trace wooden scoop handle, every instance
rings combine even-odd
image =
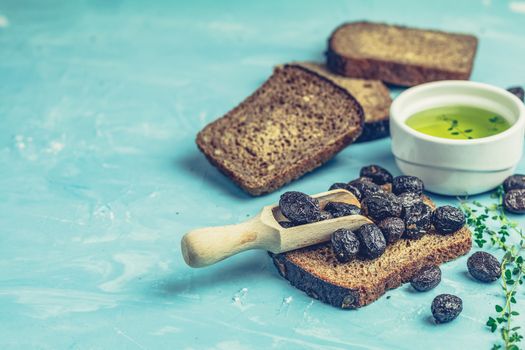
[[[202,267],[210,265],[243,251],[257,248],[266,249],[272,249],[278,242],[278,231],[260,222],[260,215],[259,215],[241,224],[216,227],[210,227],[198,229],[188,232],[182,239],[181,244],[181,248],[184,259],[187,264],[192,267]]]

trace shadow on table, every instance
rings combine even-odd
[[[213,266],[200,269],[194,269],[190,272],[181,276],[180,272],[167,279],[157,288],[159,293],[165,296],[175,296],[183,294],[198,294],[205,291],[210,288],[252,281],[261,277],[278,276],[278,272],[274,269],[272,261],[265,251],[257,251],[248,256],[238,257],[237,261],[228,263],[219,263]]]
[[[180,168],[191,176],[196,184],[200,181],[218,189],[225,194],[237,199],[246,200],[263,197],[269,194],[264,194],[260,196],[252,196],[245,192],[226,176],[208,162],[205,156],[196,151],[187,154],[180,158],[175,159],[174,163],[177,168]],[[298,179],[290,182],[296,184],[309,179],[313,176],[323,176],[323,174],[331,172],[341,166],[342,158],[335,157],[321,166],[305,174]],[[286,189],[288,184],[282,187]],[[329,187],[329,182],[325,187]]]
[[[205,156],[196,149],[192,149],[174,160],[174,164],[177,169],[180,169],[192,178],[192,183],[196,186],[200,186],[204,187],[208,185],[237,200],[249,200],[255,198],[264,197],[265,195],[255,197],[250,195],[239,187],[230,179],[209,163]],[[360,156],[356,157],[351,151],[351,148],[370,147],[374,152],[374,161],[395,173],[399,173],[389,148],[379,147],[379,143],[384,140],[378,140],[349,146],[350,153],[345,152],[337,155],[319,167],[291,182],[296,188],[300,188],[302,181],[309,181],[314,177],[322,177],[349,167],[355,167],[355,164],[369,164]],[[357,169],[355,174],[349,174],[347,178],[338,181],[349,181],[359,176]],[[326,189],[332,184],[326,182]],[[286,191],[287,184],[283,187]]]
[[[186,172],[193,178],[194,178],[196,183],[199,181],[205,182],[213,187],[218,189],[225,194],[238,199],[249,199],[254,197],[245,192],[217,169],[208,162],[204,155],[195,150],[188,153],[179,158],[175,159],[174,163],[176,167],[181,169]]]

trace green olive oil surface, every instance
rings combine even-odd
[[[510,123],[503,117],[493,112],[484,109],[468,106],[456,105],[433,108],[419,112],[411,116],[406,120],[406,124],[410,127],[422,133],[442,138],[462,140],[484,138],[500,133],[511,127]]]

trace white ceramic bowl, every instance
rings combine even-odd
[[[522,156],[525,124],[525,106],[517,97],[503,89],[486,84],[467,81],[439,81],[420,85],[406,90],[395,99],[390,110],[390,128],[392,140],[392,150],[399,168],[404,174],[417,176],[424,181],[426,189],[435,193],[447,195],[464,195],[481,193],[494,188],[501,184],[505,178],[513,173]],[[464,105],[477,107],[492,111],[507,119],[513,126],[499,134],[484,138],[469,140],[455,140],[436,137],[416,131],[405,124],[407,118],[418,112],[432,108],[451,105]]]

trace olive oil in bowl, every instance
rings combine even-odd
[[[459,140],[464,140],[484,138],[498,134],[510,128],[511,124],[504,118],[496,113],[477,107],[458,105],[433,108],[419,112],[409,117],[406,121],[406,125],[419,132],[436,137]]]

